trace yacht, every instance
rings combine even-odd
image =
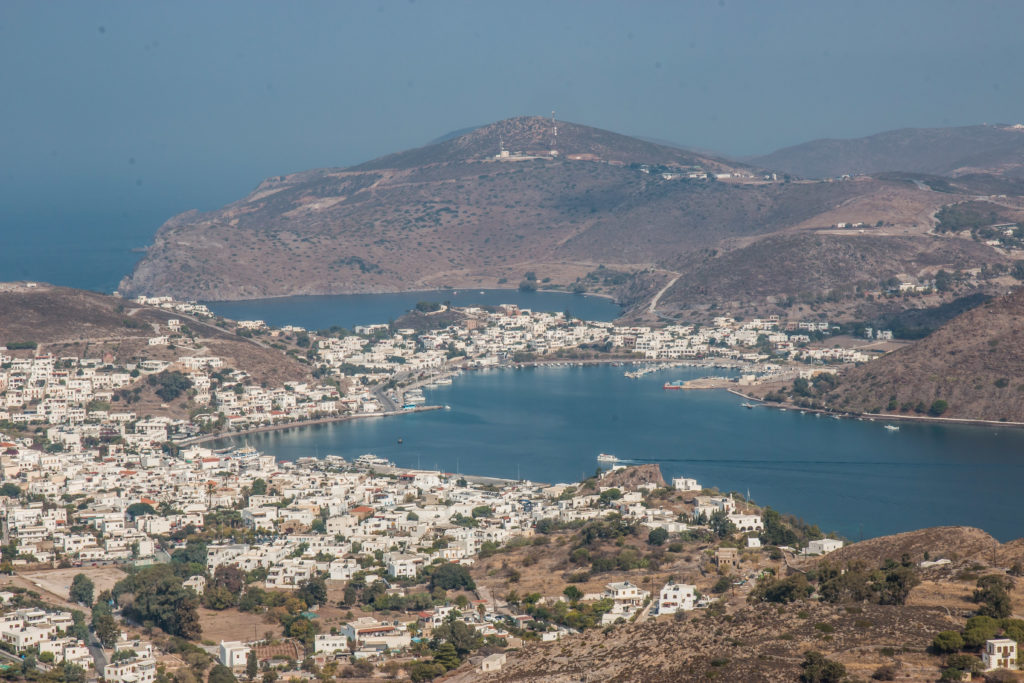
[[[619,458],[612,454],[600,453],[597,457],[597,462],[619,462]]]

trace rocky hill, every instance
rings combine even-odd
[[[170,311],[136,304],[130,301],[87,291],[36,283],[31,286],[21,283],[0,283],[0,346],[33,344],[33,348],[10,353],[52,353],[57,356],[108,357],[110,362],[125,363],[142,356],[155,359],[174,360],[183,355],[212,355],[224,358],[227,366],[244,369],[259,381],[278,384],[286,380],[302,380],[311,378],[308,367],[257,341],[246,339],[213,324]],[[148,338],[168,334],[167,320],[178,318],[193,335],[175,348],[148,345]]]
[[[1024,335],[1024,289],[989,301],[953,319],[928,336],[902,349],[845,372],[837,389],[826,397],[828,404],[837,409],[865,412],[883,412],[913,416],[931,414],[947,417],[1024,422],[1024,351],[1020,345]]]
[[[887,171],[904,171],[940,175],[960,175],[986,171],[1024,178],[1024,129],[1011,126],[982,125],[952,128],[895,130],[857,139],[821,139],[789,147],[749,160],[756,165],[807,178],[837,177],[843,175],[875,174]]]
[[[548,286],[582,287],[588,273],[603,264],[631,275],[692,265],[704,253],[724,254],[785,231],[819,230],[840,222],[885,223],[884,234],[903,233],[910,240],[901,251],[908,264],[933,248],[925,241],[913,242],[931,227],[935,210],[957,199],[962,189],[938,192],[927,184],[902,178],[867,178],[852,182],[768,182],[749,166],[559,120],[557,142],[551,120],[526,116],[482,127],[440,142],[345,169],[321,169],[267,179],[249,197],[215,211],[181,213],[162,226],[143,260],[121,284],[123,294],[158,293],[207,300],[475,286],[516,286],[529,270]],[[792,276],[779,273],[788,280],[773,281],[771,288],[786,292],[798,287]],[[718,174],[718,180],[687,179],[689,172]],[[864,250],[864,270],[871,272],[872,251]],[[728,287],[723,297],[740,295]],[[509,155],[495,160],[503,147]]]

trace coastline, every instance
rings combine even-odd
[[[841,419],[867,419],[875,421],[896,421],[941,424],[959,424],[968,426],[1005,427],[1016,429],[1024,428],[1024,422],[989,420],[974,418],[949,418],[929,416],[891,414],[887,413],[853,413],[803,407],[792,403],[769,403],[760,398],[747,394],[735,389],[727,388],[728,392],[750,401],[754,401],[765,408],[802,411],[809,413],[817,413],[837,417]]]
[[[444,409],[443,406],[419,406],[419,407],[403,410],[373,413],[363,413],[348,415],[331,416],[271,425],[263,425],[242,430],[215,433],[192,437],[175,442],[179,446],[191,446],[222,439],[226,439],[251,434],[275,431],[283,431],[294,428],[313,426],[338,422],[343,422],[366,418],[381,418],[421,412],[426,412]]]
[[[207,304],[228,303],[282,299],[297,297],[368,296],[390,294],[451,293],[462,291],[494,291],[520,293],[517,287],[489,287],[469,286],[468,287],[443,289],[434,288],[420,289],[416,288],[408,289],[386,289],[370,291],[350,292],[310,292],[218,299],[197,299],[198,303]],[[613,295],[594,292],[587,292],[577,293],[561,289],[538,288],[532,293],[547,293],[564,294],[568,296],[593,297],[609,300],[624,308],[620,302]]]

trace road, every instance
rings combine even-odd
[[[655,295],[652,299],[648,307],[648,312],[654,314],[656,313],[656,306],[663,294],[667,291],[680,279],[681,275],[677,274],[660,290]]]

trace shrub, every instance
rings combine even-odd
[[[884,665],[875,670],[875,671],[872,675],[872,679],[882,681],[892,681],[896,679],[896,668],[892,665]]]

